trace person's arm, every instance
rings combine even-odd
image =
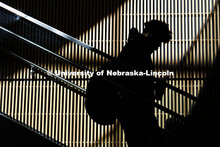
[[[163,95],[165,92],[166,87],[161,80],[161,83],[159,80],[155,80],[157,81],[154,81],[154,95],[155,99],[160,100],[161,100]]]

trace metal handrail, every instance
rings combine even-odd
[[[75,43],[92,51],[99,54],[100,55],[107,58],[112,60],[113,59],[115,58],[89,45],[63,32],[42,22],[28,15],[24,14],[24,13],[13,8],[1,2],[0,3],[0,8],[2,8],[17,15],[18,16],[31,22],[57,35],[70,41]]]
[[[0,7],[13,13],[20,17],[25,19],[45,29],[66,39],[82,46],[88,49],[92,49],[93,47],[86,44],[71,36],[63,32],[62,32],[59,30],[44,23],[36,19],[25,14],[20,11],[17,10],[1,2],[0,3]]]
[[[83,92],[86,92],[86,89],[83,88],[63,78],[59,76],[58,76],[52,72],[47,70],[44,68],[43,68],[40,66],[22,57],[8,50],[6,50],[0,49],[0,50],[5,52],[13,56],[27,64],[29,64],[29,65],[34,67],[39,70],[44,72],[48,74],[47,75],[54,77],[59,80],[66,83],[71,86],[76,88]]]
[[[14,119],[8,115],[0,111],[0,117],[2,117],[8,120],[12,121],[17,125],[21,126],[23,128],[28,130],[34,134],[35,134],[46,139],[46,140],[50,141],[59,146],[64,146],[64,144],[61,144],[63,143],[57,141],[53,141],[53,139],[49,136],[45,134],[39,133],[36,129],[29,127],[26,125],[22,125],[22,122],[18,120]]]
[[[0,29],[6,32],[6,33],[10,33],[9,34],[14,36],[20,39],[21,40],[25,41],[26,42],[39,49],[40,49],[45,52],[48,53],[48,54],[60,59],[61,60],[71,65],[81,69],[84,70],[88,70],[82,66],[79,65],[73,62],[62,56],[59,56],[61,55],[55,53],[50,50],[43,47],[25,38],[21,36],[16,34],[16,33],[11,32],[11,31],[0,26]]]

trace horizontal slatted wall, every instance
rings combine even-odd
[[[111,1],[63,1],[59,0],[53,1],[25,1],[19,0],[15,2],[7,0],[8,4],[55,27],[108,54],[117,57],[126,42],[130,28],[135,27],[141,32],[143,31],[143,23],[152,19],[158,19],[167,22],[173,33],[171,42],[164,44],[151,56],[155,66],[155,71],[173,70],[176,74],[172,77],[166,78],[167,82],[197,97],[204,84],[204,79],[208,68],[212,67],[218,52],[220,40],[219,33],[219,5],[217,0],[212,0],[208,1],[186,0],[151,0],[147,1],[143,0]],[[125,137],[118,121],[114,125],[108,126],[101,126],[97,124],[90,119],[85,110],[84,103],[84,98],[80,95],[52,80],[48,80],[44,75],[36,73],[31,75],[29,67],[9,58],[1,58],[0,104],[2,112],[52,138],[68,146],[80,147],[84,146],[103,146],[107,147],[114,146],[119,147],[126,146]],[[103,58],[96,55],[86,49],[64,39],[52,35],[48,35],[49,43],[45,43],[43,38],[38,38],[32,35],[30,39],[87,68],[95,70],[107,61]],[[40,52],[22,44],[22,54],[29,58],[33,57],[32,61],[51,71],[59,70],[64,71],[79,71],[79,69],[70,66]],[[167,88],[163,98],[158,103],[182,115],[186,116],[190,113],[194,103],[183,96]],[[159,109],[155,109],[155,116],[157,116],[159,125],[164,128],[167,119],[172,117]],[[71,80],[86,89],[87,77],[67,77]],[[23,34],[31,33],[32,30],[24,30]],[[14,31],[23,29],[15,26]],[[52,40],[59,42],[55,44]],[[30,9],[37,6],[37,9]]]

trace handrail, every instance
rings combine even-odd
[[[34,67],[37,68],[37,69],[42,71],[53,77],[57,78],[57,79],[66,83],[71,86],[76,88],[85,93],[86,91],[87,90],[83,88],[63,78],[59,76],[58,76],[52,72],[47,70],[46,69],[41,67],[42,66],[37,65],[34,63],[26,59],[25,59],[18,55],[8,50],[4,50],[0,49],[0,50],[9,54],[13,56],[27,64],[29,64],[29,65]]]
[[[92,49],[93,47],[86,44],[71,36],[63,32],[62,32],[59,30],[44,23],[38,20],[23,13],[22,12],[15,9],[1,2],[0,3],[0,7],[9,11],[33,23],[43,28],[60,36],[70,41],[75,42],[75,43],[80,45],[88,49]]]
[[[38,48],[47,53],[58,58],[63,61],[67,63],[72,65],[73,66],[74,66],[83,70],[88,70],[82,66],[79,65],[71,61],[66,58],[55,53],[35,43],[25,38],[20,36],[15,33],[12,32],[7,29],[4,28],[0,26],[0,29],[6,32],[6,33],[10,33],[9,34],[14,36],[34,46],[37,48]]]
[[[64,146],[64,144],[60,142],[56,141],[52,141],[54,140],[49,136],[45,134],[39,133],[36,129],[32,128],[31,127],[26,125],[22,125],[22,122],[18,120],[13,119],[13,118],[6,114],[0,111],[0,117],[2,117],[8,120],[13,122],[14,123],[16,124],[14,125],[18,125],[23,128],[26,129],[34,134],[38,135],[38,136],[42,137],[48,141],[52,142],[53,143],[58,146]]]
[[[94,52],[99,54],[100,55],[112,60],[113,59],[115,58],[103,52],[98,50],[91,46],[65,33],[59,30],[44,23],[28,15],[23,13],[23,12],[17,10],[1,2],[0,3],[0,7],[13,13],[20,17],[25,19],[45,29],[51,32],[68,40],[73,42],[86,48]]]

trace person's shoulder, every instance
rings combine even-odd
[[[129,32],[129,35],[128,42],[135,42],[133,41],[137,42],[135,41],[141,41],[146,40],[146,38],[143,34],[139,33],[137,29],[135,28],[131,28]]]

